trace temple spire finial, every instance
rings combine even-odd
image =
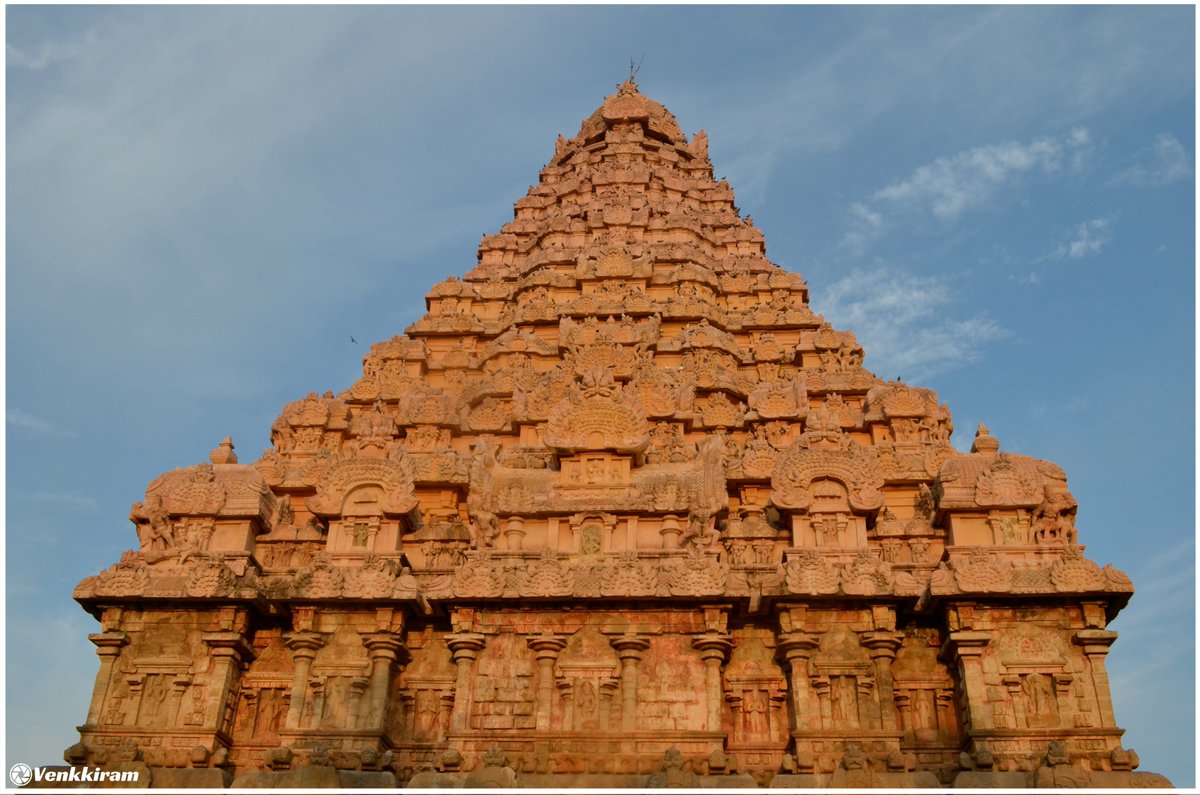
[[[624,95],[638,92],[638,86],[635,79],[640,69],[645,57],[645,52],[640,60],[635,64],[635,60],[631,56],[629,75],[628,79],[622,84],[618,85],[619,94]]]

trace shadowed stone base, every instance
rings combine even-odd
[[[197,768],[193,769],[177,768],[156,768],[151,768],[151,779],[150,786],[154,788],[170,789],[207,788],[220,788],[229,787],[233,779],[232,772],[219,768]]]
[[[323,788],[340,788],[342,784],[338,771],[330,766],[310,765],[293,770],[279,771],[255,771],[239,775],[233,782],[234,788],[269,789],[289,788],[296,789]]]
[[[135,784],[44,782],[28,785],[51,789],[72,788],[106,789],[136,786],[170,790],[239,788],[252,789],[393,789],[401,787],[394,774],[387,771],[345,771],[322,765],[310,765],[283,771],[251,771],[233,778],[227,770],[216,768],[148,768],[149,780]],[[698,775],[683,771],[680,781],[667,784],[660,773],[648,776],[636,774],[518,774],[509,767],[486,766],[471,772],[420,771],[409,780],[406,787],[422,789],[540,789],[564,791],[577,788],[614,789],[681,788],[690,789],[758,789],[755,778],[748,774]],[[952,789],[1109,788],[1141,788],[1172,789],[1171,781],[1156,773],[1129,771],[1087,771],[1077,767],[1061,766],[1053,768],[1043,767],[1032,773],[1016,771],[962,771],[954,778]],[[840,769],[832,773],[777,774],[767,785],[773,789],[934,789],[942,787],[935,775],[927,771],[882,772]],[[68,770],[59,765],[52,770]]]

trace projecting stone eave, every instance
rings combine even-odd
[[[1084,612],[1086,606],[1097,606],[1099,610],[1094,616],[1102,616],[1104,625],[1110,624],[1127,606],[1134,593],[1132,586],[1127,590],[1121,590],[1120,586],[1106,585],[1097,590],[1088,590],[1078,587],[1059,591],[1051,587],[1036,591],[995,593],[981,589],[972,591],[951,588],[951,592],[945,593],[931,585],[914,606],[914,613],[926,615],[942,615],[958,606],[1004,608],[1013,609],[1040,607],[1048,609],[1073,605]]]

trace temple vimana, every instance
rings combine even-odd
[[[704,132],[687,139],[672,115],[628,80],[567,139],[560,136],[536,186],[515,203],[513,220],[481,242],[475,268],[432,286],[425,314],[402,334],[371,346],[360,379],[342,392],[312,393],[282,408],[262,457],[243,464],[228,437],[203,462],[158,476],[130,512],[139,544],[112,567],[79,583],[74,596],[98,621],[99,675],[68,763],[139,770],[152,787],[1058,787],[1171,786],[1163,777],[1139,771],[1115,718],[1104,659],[1117,635],[1107,626],[1134,591],[1125,574],[1084,557],[1065,472],[1053,463],[1009,452],[981,424],[968,454],[951,447],[952,415],[932,391],[868,373],[857,339],[811,311],[805,281],[767,260],[762,232],[737,210],[729,183],[714,179]]]

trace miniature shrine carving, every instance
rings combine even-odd
[[[481,240],[474,269],[432,287],[424,316],[364,356],[362,377],[339,394],[314,392],[282,408],[261,458],[241,464],[228,438],[202,463],[158,476],[130,511],[136,549],[77,587],[74,596],[98,621],[99,670],[78,743],[66,755],[79,763],[141,766],[153,787],[647,787],[1160,786],[1122,743],[1103,660],[1116,636],[1106,627],[1133,592],[1127,576],[1084,557],[1076,503],[1059,466],[1008,451],[980,424],[970,454],[953,449],[951,414],[932,391],[878,378],[863,368],[862,346],[809,309],[806,282],[767,260],[762,234],[734,205],[732,187],[714,179],[704,132],[688,139],[665,107],[644,96],[631,78],[565,139],[502,230]]]

